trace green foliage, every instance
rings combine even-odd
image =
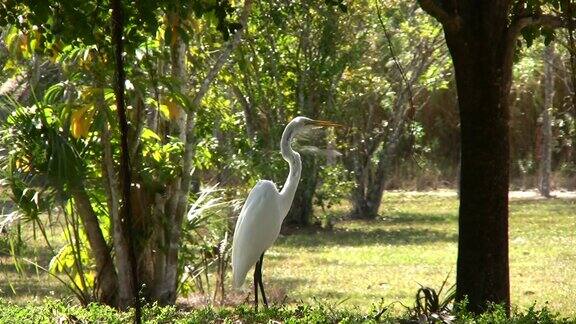
[[[551,311],[546,305],[540,309],[534,304],[525,311],[515,309],[510,316],[507,315],[505,308],[501,305],[494,305],[493,303],[485,313],[478,315],[474,315],[466,311],[467,300],[455,305],[454,312],[456,319],[455,323],[495,324],[527,324],[536,323],[547,324],[574,323],[575,319],[571,319],[562,317],[557,313]]]
[[[45,1],[16,1],[10,0],[0,5],[0,26],[12,25],[23,31],[23,35],[30,39],[30,47],[26,41],[26,45],[33,51],[50,50],[63,44],[74,44],[97,45],[100,51],[105,51],[107,56],[111,58],[111,22],[110,1],[57,0]],[[230,35],[242,26],[230,19],[235,10],[229,1],[214,1],[204,0],[188,2],[183,2],[175,0],[163,0],[165,1],[144,2],[133,5],[123,1],[126,48],[128,52],[132,54],[138,45],[146,41],[148,37],[155,35],[162,23],[158,16],[170,12],[176,11],[179,17],[184,19],[192,14],[198,17],[205,15],[209,21],[212,21],[225,40]],[[177,31],[180,36],[186,39],[191,38],[191,28],[178,27]],[[166,43],[170,44],[172,35],[170,30],[165,38]]]
[[[74,201],[70,199],[72,193],[81,188],[90,170],[84,160],[87,141],[76,140],[67,130],[67,114],[60,114],[59,107],[39,101],[34,106],[26,107],[16,104],[4,127],[3,144],[11,148],[7,155],[3,157],[6,167],[2,169],[3,183],[11,192],[10,197],[19,210],[13,212],[25,226],[32,226],[37,229],[48,248],[52,258],[48,266],[35,264],[37,268],[47,272],[59,280],[85,305],[92,299],[95,275],[86,236],[74,209]],[[61,247],[54,247],[46,231],[53,226],[53,213],[59,214],[63,229],[65,245]],[[21,259],[21,253],[13,249],[10,254],[16,259]],[[102,218],[102,228],[110,223]],[[96,213],[102,212],[102,208],[95,208]],[[40,217],[46,213],[49,218]]]
[[[206,323],[219,322],[230,323],[238,321],[249,323],[263,323],[279,321],[286,323],[377,323],[368,315],[363,315],[349,310],[323,306],[311,306],[301,305],[295,308],[278,307],[274,306],[257,313],[250,306],[239,306],[235,308],[225,308],[217,309],[210,307],[202,308],[186,312],[178,310],[174,307],[160,307],[156,305],[146,305],[143,310],[143,323]],[[56,321],[65,322],[69,321],[116,323],[125,323],[132,320],[133,312],[120,312],[109,307],[100,305],[92,304],[85,308],[73,305],[68,301],[45,299],[42,305],[29,304],[25,306],[18,306],[7,301],[0,300],[1,311],[0,316],[0,322],[19,322],[52,323]],[[392,322],[391,318],[381,316],[381,322]]]
[[[159,183],[167,183],[180,174],[178,163],[183,152],[183,143],[178,139],[174,137],[170,137],[168,142],[164,143],[160,137],[153,131],[147,128],[144,128],[141,135],[142,165],[140,166],[142,170],[141,175],[145,183],[152,187]]]
[[[415,303],[414,308],[410,311],[412,312],[411,317],[421,323],[437,323],[435,322],[450,323],[456,318],[452,313],[452,307],[455,299],[456,289],[455,285],[451,286],[444,294],[442,294],[448,280],[448,275],[437,292],[434,288],[426,287],[421,285],[416,294]]]
[[[413,323],[402,316],[398,317],[385,311],[379,312],[373,311],[367,314],[335,306],[317,305],[319,306],[300,305],[293,307],[281,307],[273,306],[256,313],[251,306],[239,306],[232,308],[217,308],[207,307],[187,311],[177,310],[174,306],[162,307],[155,305],[146,305],[143,310],[143,323],[212,323],[216,322],[231,323],[235,322],[252,323],[263,323],[278,322],[294,324],[305,323]],[[21,322],[48,323],[60,322],[117,323],[126,323],[132,321],[133,312],[121,312],[109,307],[95,304],[91,304],[86,307],[80,307],[65,300],[44,299],[42,304],[28,304],[20,307],[5,300],[0,300],[0,322],[12,323]],[[533,306],[525,311],[515,311],[511,317],[507,317],[502,307],[494,306],[487,312],[479,316],[475,316],[464,311],[462,306],[458,306],[454,323],[495,324],[508,323],[519,324],[540,323],[544,324],[567,323],[573,323],[572,319],[562,318],[545,307],[540,309]]]
[[[45,178],[54,189],[65,191],[76,184],[84,178],[84,165],[80,156],[80,148],[75,141],[68,140],[66,132],[62,132],[62,124],[52,107],[39,103],[30,107],[17,106],[13,113],[8,119],[6,125],[6,134],[3,138],[4,143],[12,148],[8,155],[10,159],[10,168],[14,177],[21,175],[20,180],[29,182],[33,181],[27,175]]]
[[[335,144],[346,156],[347,163],[318,168],[319,182],[315,189],[315,203],[323,209],[318,218],[328,228],[339,215],[337,206],[354,187],[349,178],[360,175],[356,166],[376,166],[395,127],[395,113],[409,106],[407,81],[416,106],[406,110],[406,118],[416,120],[402,131],[397,177],[403,181],[419,173],[434,177],[457,167],[458,117],[454,105],[454,83],[439,24],[416,8],[416,2],[384,2],[331,0],[295,3],[279,1],[255,2],[245,37],[199,107],[192,107],[192,99],[229,37],[242,26],[234,21],[240,1],[191,1],[165,0],[124,2],[126,31],[127,99],[133,169],[143,208],[142,220],[158,220],[139,234],[144,245],[157,238],[146,236],[171,226],[163,221],[172,217],[168,208],[182,170],[185,143],[174,127],[179,107],[196,115],[192,130],[194,181],[220,184],[223,190],[188,198],[194,211],[183,227],[184,236],[178,273],[185,275],[179,287],[181,293],[222,291],[227,273],[231,220],[237,212],[216,197],[232,200],[242,196],[259,178],[267,178],[282,184],[288,169],[277,149],[283,126],[296,114],[337,121],[352,127],[337,132]],[[0,3],[0,79],[22,80],[22,105],[2,97],[0,110],[14,112],[3,126],[1,143],[5,181],[11,198],[19,209],[5,223],[38,226],[43,230],[49,229],[43,215],[58,208],[66,218],[62,243],[54,247],[50,273],[64,278],[74,292],[87,293],[93,288],[94,268],[84,231],[76,218],[69,191],[79,187],[87,191],[105,237],[110,242],[112,210],[107,210],[112,198],[102,185],[107,173],[102,169],[105,143],[111,148],[112,176],[119,153],[112,84],[114,69],[111,52],[109,0],[78,0],[22,1],[8,0]],[[540,62],[534,58],[542,45],[561,35],[541,27],[522,30],[526,45],[515,73],[518,92],[533,98],[539,88]],[[536,167],[531,135],[536,133],[531,125],[533,102],[513,108],[514,116],[525,116],[526,129],[516,128],[515,149],[513,164],[521,175],[534,173]],[[555,131],[564,143],[557,156],[567,156],[575,135],[573,117],[564,101],[565,109],[558,116]],[[562,1],[533,1],[524,1],[515,9],[531,15],[565,9]],[[171,53],[180,38],[185,43],[184,78],[175,77]],[[574,175],[574,162],[558,158],[558,164],[566,175]],[[322,321],[332,309],[325,309],[308,319]],[[106,128],[110,131],[109,144],[102,138]],[[162,245],[150,247],[154,252],[166,250]],[[397,67],[402,66],[407,82]],[[80,298],[86,304],[90,296]],[[301,310],[304,315],[315,310]],[[365,178],[375,175],[372,169]]]
[[[320,183],[315,193],[314,203],[322,208],[322,214],[318,216],[320,219],[321,226],[325,228],[332,228],[334,221],[333,219],[334,215],[330,210],[333,206],[340,204],[344,199],[348,198],[351,191],[354,186],[354,182],[349,180],[349,176],[344,167],[340,164],[322,166],[319,173]]]
[[[183,226],[183,236],[179,269],[182,274],[178,292],[185,296],[193,292],[211,296],[212,302],[216,302],[216,297],[219,296],[221,302],[226,298],[225,285],[230,260],[231,244],[230,226],[228,216],[231,211],[232,203],[223,200],[224,191],[213,187],[203,188],[192,204],[187,215],[187,220]]]

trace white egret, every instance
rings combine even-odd
[[[296,117],[285,128],[281,139],[280,148],[282,156],[289,164],[289,174],[280,192],[274,183],[268,180],[260,180],[249,193],[238,218],[235,228],[232,251],[233,286],[238,289],[243,285],[246,276],[251,267],[255,265],[254,278],[255,309],[258,307],[258,285],[262,294],[264,305],[268,307],[262,280],[262,265],[264,253],[275,241],[279,235],[282,223],[289,211],[300,179],[302,167],[300,154],[293,150],[291,146],[292,139],[299,134],[302,134],[311,129],[328,126],[341,126],[332,122],[316,120],[304,117]]]

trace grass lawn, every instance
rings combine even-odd
[[[278,297],[285,295],[288,301],[334,304],[342,302],[342,306],[357,306],[366,311],[382,299],[384,305],[398,301],[411,306],[420,283],[437,289],[449,273],[449,284],[454,284],[457,253],[457,215],[458,201],[454,195],[435,195],[404,193],[386,193],[380,212],[382,218],[375,221],[342,221],[337,223],[333,231],[307,231],[280,238],[277,243],[267,254],[264,266],[264,276],[270,289]],[[550,307],[565,316],[576,316],[576,242],[574,230],[576,226],[575,200],[565,199],[537,200],[531,199],[511,199],[510,238],[511,296],[513,305],[525,308],[536,302],[541,306],[548,300]],[[345,212],[345,207],[334,212]]]
[[[449,285],[454,282],[455,274],[457,231],[457,198],[452,194],[423,194],[394,192],[386,193],[380,212],[381,218],[371,222],[345,220],[337,222],[333,230],[306,230],[280,237],[274,247],[267,252],[263,270],[268,293],[273,302],[324,304],[331,305],[341,303],[342,307],[359,307],[361,311],[368,311],[374,303],[387,305],[398,301],[411,306],[419,283],[435,288],[439,287],[449,273]],[[511,291],[513,304],[524,309],[536,301],[540,307],[548,300],[550,309],[558,311],[564,316],[576,317],[576,243],[574,232],[576,225],[576,200],[562,198],[549,200],[511,199],[510,242]],[[0,254],[0,297],[18,302],[24,302],[37,297],[67,295],[66,291],[51,277],[27,265],[23,276],[14,271],[13,260],[5,254]],[[39,263],[46,267],[50,258],[40,238],[34,240],[31,233],[27,233],[27,254],[32,255],[35,250],[40,251]],[[251,280],[247,280],[244,293],[234,300],[243,300],[250,289]],[[337,215],[345,213],[347,205],[330,210]],[[402,311],[401,306],[396,303],[394,307]]]

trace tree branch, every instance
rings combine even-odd
[[[244,33],[247,28],[247,23],[252,4],[252,0],[246,0],[245,2],[243,11],[240,18],[240,23],[243,27],[236,31],[232,39],[221,52],[216,62],[201,83],[200,87],[192,101],[191,108],[196,109],[200,104],[208,90],[210,85],[216,77],[228,59],[231,53],[237,46],[240,42]]]
[[[523,29],[529,26],[540,26],[549,28],[553,29],[565,27],[567,26],[566,21],[560,17],[553,15],[539,15],[537,16],[529,16],[516,18],[511,25],[509,29],[509,34],[512,39],[515,39],[520,33]]]
[[[456,14],[451,14],[444,9],[441,5],[434,0],[418,0],[420,7],[426,12],[438,20],[447,30],[451,31],[455,31],[459,29],[460,25],[460,19]]]

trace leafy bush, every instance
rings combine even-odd
[[[438,291],[432,288],[421,286],[417,291],[414,308],[411,312],[411,317],[418,320],[419,323],[433,323],[437,322],[450,323],[455,319],[452,313],[452,306],[455,296],[455,285],[449,288],[447,292],[442,296],[442,292],[446,285],[448,278],[447,277]]]
[[[178,310],[175,306],[160,307],[154,304],[146,306],[143,311],[143,323],[211,323],[215,322],[232,323],[238,322],[249,323],[260,323],[279,322],[295,324],[300,323],[412,323],[408,314],[400,317],[394,317],[385,307],[381,312],[375,308],[366,314],[361,313],[358,309],[350,310],[322,304],[314,305],[299,305],[295,307],[274,307],[255,312],[251,306],[243,305],[232,308],[220,308],[206,307],[189,311]],[[0,323],[112,323],[128,323],[132,321],[133,312],[120,312],[110,307],[97,304],[91,304],[85,307],[72,304],[71,300],[44,299],[43,304],[35,304],[17,305],[5,300],[0,299]],[[563,318],[549,310],[546,306],[538,310],[534,305],[524,312],[516,311],[508,318],[503,308],[499,306],[494,306],[486,313],[479,316],[474,316],[464,311],[465,305],[460,304],[455,307],[456,318],[453,323],[474,323],[483,324],[514,323],[518,324],[541,323],[545,324],[562,323],[574,323],[574,320]]]
[[[502,305],[492,305],[487,312],[477,316],[471,314],[465,311],[466,302],[455,305],[454,311],[457,319],[455,323],[495,324],[505,323],[518,324],[530,324],[534,323],[543,324],[566,323],[575,323],[576,319],[563,318],[557,313],[551,311],[546,305],[539,310],[534,304],[524,312],[517,309],[513,310],[510,316],[506,316],[506,311]]]
[[[150,305],[143,308],[143,323],[207,323],[220,322],[231,323],[239,321],[246,323],[267,323],[272,321],[288,323],[376,323],[372,316],[366,316],[347,310],[338,310],[324,306],[315,306],[301,305],[294,308],[290,307],[271,307],[256,313],[252,307],[243,305],[235,308],[219,308],[207,307],[186,312],[178,310],[173,306],[162,307],[155,305]],[[84,323],[129,323],[132,319],[132,312],[120,312],[110,307],[96,304],[91,304],[86,307],[72,305],[70,301],[65,301],[50,299],[45,299],[43,304],[28,304],[24,306],[17,305],[5,300],[0,300],[0,323],[22,323],[26,322],[43,323]],[[384,322],[384,317],[379,319]]]
[[[314,196],[314,203],[322,208],[322,214],[316,216],[323,228],[332,228],[335,216],[330,210],[332,206],[340,204],[342,200],[348,197],[355,184],[347,179],[348,173],[341,164],[322,166],[319,175],[320,182]]]

